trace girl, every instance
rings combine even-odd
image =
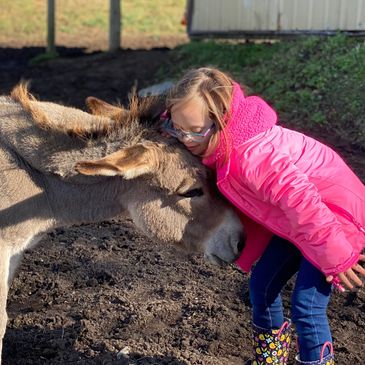
[[[297,331],[299,352],[296,357],[297,364],[334,364],[331,333],[326,315],[332,284],[341,290],[362,286],[361,278],[365,276],[365,270],[359,263],[365,260],[361,252],[365,246],[365,188],[359,179],[338,155],[327,146],[300,133],[278,126],[276,113],[264,100],[255,96],[244,96],[240,86],[228,76],[217,69],[201,68],[187,72],[171,91],[168,97],[165,115],[164,131],[177,138],[195,155],[201,156],[204,164],[216,170],[218,188],[239,210],[248,235],[245,248],[236,264],[247,273],[257,260],[250,277],[250,295],[253,311],[254,364],[287,364],[291,321],[284,319],[280,291],[294,274],[298,273],[292,298],[291,319]]]

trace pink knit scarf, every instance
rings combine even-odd
[[[254,96],[245,97],[239,84],[234,82],[233,87],[232,99],[230,108],[229,119],[225,128],[225,132],[227,137],[227,143],[222,132],[220,132],[218,145],[210,156],[203,159],[204,164],[211,168],[216,168],[224,164],[227,151],[229,157],[231,150],[259,134],[273,127],[277,122],[277,116],[274,110],[260,97]]]

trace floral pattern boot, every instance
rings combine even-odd
[[[326,342],[323,346],[321,352],[320,359],[316,361],[300,361],[300,358],[298,354],[295,359],[296,360],[296,364],[313,365],[333,365],[335,364],[334,359],[333,346],[331,342]],[[328,355],[324,357],[324,353],[327,347],[328,347],[330,351]]]
[[[287,321],[278,329],[270,330],[259,327],[253,324],[253,337],[254,361],[250,364],[255,365],[273,364],[274,365],[286,365],[288,359],[290,343],[291,343],[291,326],[289,321]]]

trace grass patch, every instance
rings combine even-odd
[[[122,35],[153,35],[158,36],[176,34],[184,34],[185,28],[180,23],[185,7],[185,0],[122,0],[121,4],[122,22]],[[47,27],[47,1],[41,0],[13,0],[3,2],[1,6],[0,19],[0,42],[4,42],[15,37],[24,41],[45,42]],[[91,31],[98,32],[108,32],[109,22],[109,1],[99,0],[64,0],[56,2],[56,35],[68,34],[77,37],[81,34]]]
[[[185,7],[186,0],[154,0],[150,1],[142,0],[124,0],[121,2],[122,6],[123,30],[126,34],[135,35],[139,34],[160,36],[162,35],[181,34],[185,34],[185,28],[180,23]]]
[[[29,60],[28,64],[31,66],[34,66],[53,59],[58,58],[58,56],[59,56],[57,52],[46,52],[36,56]]]
[[[1,39],[3,40],[8,37],[12,38],[14,34],[18,37],[26,37],[33,34],[39,34],[40,37],[45,37],[46,31],[46,1],[40,0],[23,1],[21,0],[14,0],[10,1],[2,2],[0,16],[0,29]]]
[[[176,51],[176,59],[178,62],[178,67],[182,70],[187,68],[196,67],[209,64],[211,65],[239,75],[242,70],[242,67],[259,64],[264,58],[270,58],[279,50],[279,43],[267,44],[263,45],[254,43],[240,44],[224,41],[211,41],[194,41],[180,47]]]
[[[275,107],[283,124],[299,130],[324,130],[337,136],[350,145],[365,148],[365,119],[363,102],[365,95],[365,44],[363,40],[351,38],[340,34],[333,37],[306,37],[274,43],[251,43],[243,44],[221,41],[195,42],[181,46],[174,51],[174,61],[169,70],[164,70],[164,76],[168,72],[170,77],[177,78],[188,68],[211,65],[230,73],[235,79],[246,85],[249,93],[259,94]]]

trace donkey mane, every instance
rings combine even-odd
[[[28,91],[28,86],[27,82],[21,82],[11,91],[11,98],[0,100],[0,113],[3,119],[0,128],[0,143],[5,145],[37,170],[58,175],[64,179],[75,181],[75,178],[85,179],[81,176],[77,177],[78,173],[74,169],[75,163],[80,160],[101,158],[122,148],[149,141],[162,143],[173,146],[176,142],[164,139],[159,132],[158,125],[153,124],[153,116],[155,112],[157,103],[162,103],[158,98],[147,98],[139,99],[134,93],[130,98],[128,109],[113,118],[106,117],[101,115],[93,115],[79,109],[64,106],[56,103],[39,101]],[[14,123],[14,115],[16,115],[16,123]]]
[[[36,125],[42,129],[47,130],[51,133],[54,132],[62,133],[85,140],[105,138],[109,139],[122,138],[134,136],[141,134],[141,122],[145,122],[151,123],[155,117],[156,106],[162,104],[161,97],[138,98],[134,90],[129,97],[129,104],[126,110],[122,105],[118,105],[121,111],[112,118],[105,117],[100,115],[92,116],[86,125],[84,115],[82,117],[64,120],[56,120],[46,113],[46,109],[42,108],[42,104],[48,103],[38,101],[28,90],[28,82],[22,81],[13,89],[10,95],[13,100],[21,104],[24,110],[28,112]],[[129,111],[123,114],[122,110]],[[76,109],[70,108],[75,113]]]

